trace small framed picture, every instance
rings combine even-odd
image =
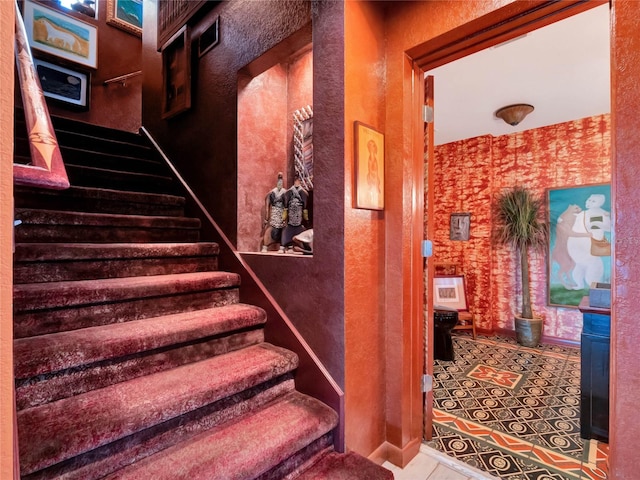
[[[433,282],[434,296],[434,305],[446,306],[461,311],[467,311],[467,304],[464,275],[445,275],[443,276],[434,276]]]
[[[142,37],[142,0],[107,0],[107,24],[108,24],[137,36]]]
[[[191,108],[191,51],[190,32],[188,26],[184,25],[162,48],[163,78],[162,119],[168,119]]]
[[[27,0],[24,3],[24,22],[29,43],[32,49],[38,50],[58,57],[62,59],[92,68],[97,68],[97,27],[55,10],[46,7],[38,3]]]
[[[74,108],[85,110],[89,108],[90,88],[90,74],[76,71],[46,62],[38,59],[34,59],[34,65],[45,96],[52,99]]]
[[[372,127],[356,120],[355,128],[355,208],[378,210],[384,210],[384,135]]]
[[[198,39],[198,56],[201,57],[204,55],[219,43],[219,22],[220,18],[218,15],[213,22],[202,32]]]
[[[465,241],[469,240],[470,232],[470,213],[452,213],[450,216],[450,240],[457,241]]]

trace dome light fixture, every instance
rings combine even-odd
[[[514,126],[518,125],[526,116],[534,110],[534,106],[527,104],[515,104],[507,106],[501,108],[495,112],[495,116],[502,119],[508,124]]]

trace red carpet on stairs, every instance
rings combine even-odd
[[[333,451],[333,435],[339,417],[330,407],[296,390],[295,377],[298,361],[297,354],[264,341],[264,324],[269,321],[264,309],[240,303],[240,274],[218,270],[218,244],[200,241],[200,219],[185,217],[185,200],[169,170],[140,136],[54,118],[63,151],[67,154],[72,187],[64,192],[15,187],[15,217],[23,222],[17,229],[14,261],[14,355],[21,479],[247,480],[252,479],[358,479],[379,480],[394,478],[389,471],[353,453],[341,454]],[[26,132],[17,114],[16,156],[25,150]]]

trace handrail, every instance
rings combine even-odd
[[[104,86],[108,86],[109,84],[114,83],[122,82],[123,87],[125,84],[127,79],[142,74],[142,70],[138,70],[140,71],[137,71],[122,75],[106,80],[103,83]]]
[[[34,64],[30,48],[27,39],[26,31],[19,7],[16,1],[16,26],[15,49],[16,63],[23,102],[31,155],[32,165],[13,164],[14,183],[18,185],[35,186],[54,189],[66,189],[70,186],[53,126]]]
[[[340,419],[334,437],[334,446],[337,451],[345,452],[344,393],[291,321],[252,269],[245,261],[229,239],[178,171],[151,133],[143,126],[139,130],[149,141],[176,177],[191,200],[206,220],[203,224],[211,226],[220,240],[220,255],[230,262],[224,267],[241,274],[241,284],[243,288],[243,297],[241,301],[254,304],[264,309],[269,319],[265,332],[268,337],[277,338],[279,345],[295,352],[300,360],[296,376],[296,385],[297,389],[322,401],[337,411]]]

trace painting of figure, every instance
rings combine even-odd
[[[41,5],[30,1],[25,1],[24,8],[24,20],[30,47],[92,68],[97,68],[97,30],[95,26]]]
[[[548,304],[557,306],[577,307],[583,296],[588,295],[590,285],[594,283],[611,283],[611,267],[610,246],[612,234],[610,192],[610,184],[598,184],[580,187],[548,189],[549,219],[548,290]]]

